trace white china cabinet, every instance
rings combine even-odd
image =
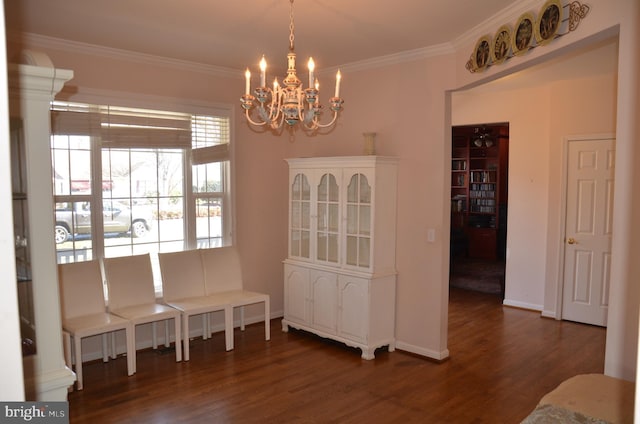
[[[284,276],[285,310],[282,325],[285,332],[291,327],[311,332],[361,349],[363,359],[373,359],[375,349],[387,345],[390,352],[395,349],[395,316],[396,270],[395,266],[396,222],[397,159],[377,156],[286,159],[289,165],[289,246],[288,257],[284,262]]]

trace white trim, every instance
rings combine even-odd
[[[169,58],[126,50],[106,47],[87,43],[73,41],[31,33],[23,33],[19,35],[12,33],[8,35],[8,41],[12,42],[18,39],[22,39],[27,45],[46,50],[55,50],[78,54],[83,54],[96,56],[118,60],[122,60],[149,65],[155,65],[164,67],[203,73],[226,78],[243,79],[244,75],[242,71],[230,68],[188,61]]]
[[[351,72],[374,69],[409,62],[416,61],[432,57],[450,54],[455,54],[454,46],[450,43],[443,43],[441,44],[387,55],[344,64],[339,66],[331,67],[323,70],[322,73],[335,73],[338,68],[343,72]]]
[[[83,353],[82,357],[83,363],[100,359],[101,361],[103,356],[100,339],[96,336],[91,336],[86,339],[93,338],[96,344],[90,347],[98,346],[97,350],[93,349],[91,350],[83,348]],[[189,338],[202,338],[202,321],[199,316],[190,327]],[[249,317],[245,316],[244,322],[245,326],[264,323],[264,313]],[[152,348],[152,338],[146,338],[142,339],[138,338],[136,342],[136,351]],[[163,325],[159,325],[157,332],[158,336],[157,341],[159,347],[165,345],[165,331]],[[118,342],[116,346],[116,355],[122,355],[126,353],[126,348],[123,340],[117,338]],[[217,323],[210,328],[213,334],[222,334],[225,329],[224,323]],[[270,320],[281,318],[285,315],[283,310],[269,312],[270,318],[266,325],[270,325]],[[175,342],[175,335],[173,332],[173,324],[169,324],[170,330],[169,342]],[[234,319],[234,331],[240,328],[241,319]],[[150,327],[151,322],[139,325]],[[138,330],[138,335],[142,332]]]
[[[555,283],[556,297],[555,311],[554,314],[556,319],[562,320],[562,312],[564,284],[565,247],[564,240],[564,236],[566,233],[566,213],[568,174],[568,148],[569,138],[563,137],[562,141],[561,162],[561,184],[560,209],[559,213],[560,221],[559,236],[556,241],[558,244],[558,261],[557,278]]]
[[[46,50],[55,50],[101,57],[118,60],[155,65],[187,71],[204,73],[220,77],[236,79],[245,78],[242,70],[152,55],[126,50],[113,48],[30,33],[23,33],[19,36],[26,41],[27,45]],[[349,72],[372,69],[414,61],[436,56],[455,53],[454,47],[450,42],[437,45],[372,58],[328,68],[322,70],[322,74],[335,73],[338,68],[344,71]],[[18,35],[14,33],[8,35],[11,41],[18,39]]]
[[[525,309],[534,311],[538,311],[542,312],[544,308],[543,305],[534,304],[525,302],[518,301],[506,299],[503,301],[503,305],[517,308],[521,309]]]
[[[59,401],[67,398],[68,388],[73,385],[76,380],[76,374],[66,366],[62,364],[62,367],[57,369],[47,371],[36,375],[37,399],[40,401]]]
[[[518,17],[525,12],[538,12],[540,5],[540,0],[520,0],[511,4],[494,15],[449,42],[367,59],[324,69],[321,74],[335,73],[338,68],[347,72],[367,70],[399,64],[447,54],[455,54],[458,49],[467,48],[469,44],[473,44],[478,37],[486,35],[493,37],[494,33],[486,34],[486,28],[498,28],[505,24],[514,25]],[[147,54],[58,38],[32,33],[23,33],[7,32],[7,42],[20,42],[37,48],[54,50],[91,55],[118,60],[155,65],[163,67],[202,73],[220,77],[235,79],[244,79],[243,70]]]
[[[440,361],[445,359],[449,357],[449,350],[447,349],[440,351],[436,351],[407,343],[399,341],[396,341],[396,349],[405,351]]]
[[[450,42],[415,49],[371,58],[323,69],[321,74],[333,74],[338,68],[345,72],[353,72],[373,69],[405,63],[448,54],[455,54],[458,49],[465,48],[480,36],[486,35],[493,36],[493,34],[486,34],[486,28],[497,28],[506,24],[513,25],[519,15],[526,11],[537,11],[539,7],[539,0],[523,0],[513,3],[495,15],[475,26]],[[28,45],[38,48],[63,51],[78,54],[83,54],[137,63],[141,63],[194,72],[198,72],[220,77],[235,79],[240,79],[244,78],[243,70],[182,60],[147,54],[58,38],[32,33],[17,34],[13,32],[7,35],[9,42],[20,39]]]

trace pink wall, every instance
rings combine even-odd
[[[452,63],[450,58],[440,57],[434,59],[405,63],[400,65],[351,73],[347,69],[343,70],[343,95],[345,99],[344,112],[335,131],[324,137],[300,138],[290,145],[287,153],[291,156],[359,155],[363,151],[363,132],[377,132],[377,154],[400,157],[397,202],[398,211],[396,260],[398,273],[396,323],[396,335],[398,348],[437,358],[446,357],[446,316],[448,289],[442,282],[446,279],[448,270],[444,255],[448,250],[448,227],[444,228],[445,217],[444,198],[449,195],[445,193],[444,174],[450,153],[444,149],[442,141],[446,136],[444,109],[445,97],[442,87],[452,84],[449,69]],[[429,228],[437,230],[435,243],[427,243],[427,233]]]
[[[286,224],[287,220],[286,191],[287,170],[284,161],[287,140],[254,134],[248,130],[240,114],[239,97],[243,88],[242,73],[232,79],[212,75],[204,69],[150,59],[146,62],[123,55],[114,56],[87,55],[85,51],[73,52],[49,48],[45,50],[57,68],[74,70],[74,77],[65,88],[63,97],[73,100],[102,95],[114,90],[119,97],[125,93],[132,103],[141,102],[146,105],[152,98],[170,104],[175,98],[177,103],[193,103],[201,106],[203,102],[232,105],[235,109],[235,174],[234,187],[236,211],[234,236],[244,262],[243,266],[247,288],[266,291],[272,295],[272,311],[277,315],[283,312],[282,261],[286,255]],[[33,48],[42,51],[42,46]]]
[[[451,85],[451,59],[441,57],[371,70],[349,73],[348,68],[343,71],[342,95],[345,99],[344,109],[335,128],[329,134],[309,136],[299,130],[291,140],[287,133],[278,136],[257,133],[246,124],[237,101],[243,87],[241,74],[231,79],[213,75],[188,67],[180,69],[169,62],[166,66],[151,59],[147,62],[123,57],[88,56],[84,51],[72,52],[50,47],[46,49],[56,67],[74,70],[75,77],[66,90],[70,99],[78,98],[75,89],[80,93],[109,90],[130,94],[133,101],[151,96],[230,104],[235,108],[235,171],[236,241],[243,257],[247,288],[266,291],[272,295],[272,314],[279,315],[283,310],[283,276],[282,263],[287,251],[287,169],[283,158],[305,156],[359,155],[363,148],[363,132],[377,132],[377,154],[399,157],[397,266],[398,270],[397,333],[398,347],[437,358],[446,357],[446,314],[448,291],[442,283],[447,277],[448,228],[446,222],[444,178],[448,155],[441,142],[446,132],[444,111],[445,95],[441,87]],[[427,229],[436,230],[436,242],[427,243]]]
[[[480,74],[471,74],[464,71],[464,66],[474,46],[475,39],[469,38],[458,44],[456,64],[459,86],[474,86],[559,56],[566,55],[586,46],[592,46],[604,39],[618,36],[619,44],[617,83],[615,96],[616,112],[615,122],[616,144],[616,174],[613,225],[611,281],[605,365],[605,373],[611,376],[634,380],[637,367],[638,315],[640,292],[636,283],[640,275],[640,264],[636,259],[640,251],[640,226],[633,217],[640,213],[638,195],[640,184],[640,176],[635,165],[639,159],[640,151],[637,141],[637,135],[640,129],[639,115],[640,57],[638,46],[640,22],[640,4],[635,0],[624,0],[613,2],[606,0],[591,0],[589,4],[591,11],[575,31],[542,48],[537,48],[523,56],[512,59],[503,65],[491,67],[488,71]],[[560,122],[553,121],[553,131],[566,130]],[[481,37],[483,29],[479,29],[476,35]],[[558,138],[558,132],[549,134]],[[596,62],[586,66],[597,66]],[[607,94],[605,101],[611,99]],[[598,126],[602,121],[596,120]]]
[[[285,136],[254,134],[236,113],[235,129],[236,179],[236,239],[242,255],[248,287],[269,292],[272,296],[272,312],[277,315],[283,310],[281,261],[286,257],[287,173],[283,159],[287,157],[360,154],[362,147],[362,132],[378,132],[378,154],[399,156],[397,267],[399,272],[396,334],[399,348],[436,358],[447,357],[448,198],[449,128],[450,112],[448,90],[481,83],[571,49],[576,43],[589,44],[591,36],[613,31],[622,21],[621,46],[630,59],[622,58],[620,68],[637,70],[637,34],[628,29],[638,25],[635,0],[618,1],[592,0],[592,12],[577,31],[523,57],[515,58],[482,74],[469,74],[464,67],[477,38],[459,42],[455,54],[351,73],[344,67],[343,92],[345,109],[335,130],[326,136],[307,137],[299,133],[292,142]],[[187,66],[163,65],[152,60],[127,60],[117,57],[87,57],[83,48],[71,52],[45,48],[57,67],[72,69],[76,75],[71,85],[128,92],[133,96],[150,95],[231,104],[239,113],[238,98],[243,86],[241,74],[234,78],[216,76],[208,71]],[[629,352],[635,357],[635,351],[622,344],[629,335],[622,316],[609,329],[613,375],[624,374],[636,364],[630,364]],[[624,302],[625,287],[639,271],[623,259],[614,270],[620,281],[614,291],[613,300],[621,305],[625,313],[637,313],[637,300]],[[637,132],[637,124],[627,116],[621,121],[619,115],[616,128],[625,145],[628,156],[637,158],[637,151],[631,145],[631,135]],[[619,203],[617,219],[620,229],[640,238],[638,224],[633,227]],[[630,90],[637,96],[637,71],[634,76],[626,75],[618,92]],[[617,242],[618,248],[637,252],[637,242],[626,239]],[[623,105],[637,112],[637,103],[624,93]],[[526,302],[541,302],[540,290],[526,296]],[[633,181],[634,175],[626,163],[619,174]],[[426,242],[428,229],[436,230],[435,243]],[[543,197],[549,191],[536,186],[536,196]],[[620,188],[631,197],[634,184]],[[541,151],[542,160],[549,159],[552,150]],[[478,30],[483,33],[495,29],[492,24]],[[533,126],[520,128],[523,135]],[[492,107],[488,100],[481,107]],[[536,172],[531,164],[528,172]]]
[[[503,91],[498,83],[493,85],[494,89],[473,90],[453,94],[452,109],[452,121],[454,125],[476,124],[496,122],[508,122],[510,127],[509,149],[508,218],[505,304],[541,310],[543,305],[546,237],[548,200],[547,193],[549,182],[548,154],[550,141],[548,133],[549,123],[549,90],[545,86],[515,90]]]
[[[549,166],[550,166],[549,205],[548,213],[549,221],[546,251],[547,274],[545,278],[545,313],[556,313],[557,291],[559,282],[559,261],[562,218],[560,207],[562,203],[562,164],[564,143],[567,137],[586,135],[616,135],[616,116],[617,82],[615,74],[591,78],[557,82],[550,85],[550,109],[549,113],[550,133]]]
[[[559,281],[559,261],[561,238],[562,164],[564,139],[569,136],[601,134],[614,134],[615,128],[616,79],[615,81],[615,61],[610,74],[588,78],[550,82],[537,77],[536,73],[545,72],[553,74],[553,70],[528,70],[525,78],[514,74],[507,83],[498,81],[489,86],[453,94],[452,106],[453,124],[457,125],[493,122],[510,122],[508,236],[506,274],[506,293],[505,304],[543,311],[546,316],[556,317],[557,292]],[[532,87],[517,89],[518,80],[527,85],[533,80],[540,81]],[[611,42],[611,50],[617,49],[617,43]],[[485,107],[489,98],[491,107]],[[566,65],[560,63],[556,68]]]

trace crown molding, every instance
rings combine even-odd
[[[325,72],[335,72],[339,67],[342,71],[351,72],[374,69],[409,62],[420,60],[432,57],[455,53],[455,49],[451,43],[443,43],[436,45],[392,54],[363,60],[354,62],[347,63],[338,67],[328,68]]]
[[[225,78],[242,79],[243,75],[241,70],[164,57],[125,50],[112,48],[91,44],[73,41],[31,33],[22,33],[18,35],[14,34],[7,34],[8,41],[18,41],[29,46],[47,50],[49,49],[95,56],[138,63],[155,65],[170,68],[195,72],[204,73]]]
[[[471,44],[475,43],[479,37],[486,35],[493,35],[501,26],[507,24],[514,25],[519,17],[526,12],[533,12],[537,13],[539,8],[544,4],[544,0],[520,0],[514,2],[496,14],[470,29],[452,41],[455,50],[466,48]]]
[[[164,67],[204,73],[227,78],[242,79],[244,74],[241,70],[169,58],[91,44],[73,41],[31,33],[24,33],[16,34],[6,34],[9,42],[19,40],[30,47],[63,51],[73,53],[77,53],[138,63],[153,64]],[[338,69],[350,72],[372,69],[414,61],[436,56],[455,53],[452,43],[443,43],[438,45],[406,51],[345,64],[331,68],[324,69],[323,73],[334,72]]]
[[[508,23],[514,23],[523,12],[536,11],[541,7],[541,0],[520,0],[513,3],[495,15],[477,25],[450,42],[440,44],[344,64],[340,66],[324,69],[322,73],[332,73],[339,69],[348,72],[354,72],[373,69],[415,61],[437,56],[455,53],[473,43],[481,36],[488,34],[487,28],[492,28],[496,30],[501,26]],[[234,79],[243,79],[242,70],[152,55],[126,50],[111,48],[92,44],[73,41],[31,33],[7,33],[7,42],[19,41],[31,47],[84,54],[138,63],[149,64]]]

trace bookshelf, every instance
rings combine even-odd
[[[492,125],[454,127],[452,135],[451,184],[451,217],[452,237],[464,237],[467,243],[465,253],[474,258],[497,259],[505,248],[499,244],[505,242],[502,238],[507,238],[501,233],[506,223],[507,185],[508,145],[508,124],[490,124]]]

